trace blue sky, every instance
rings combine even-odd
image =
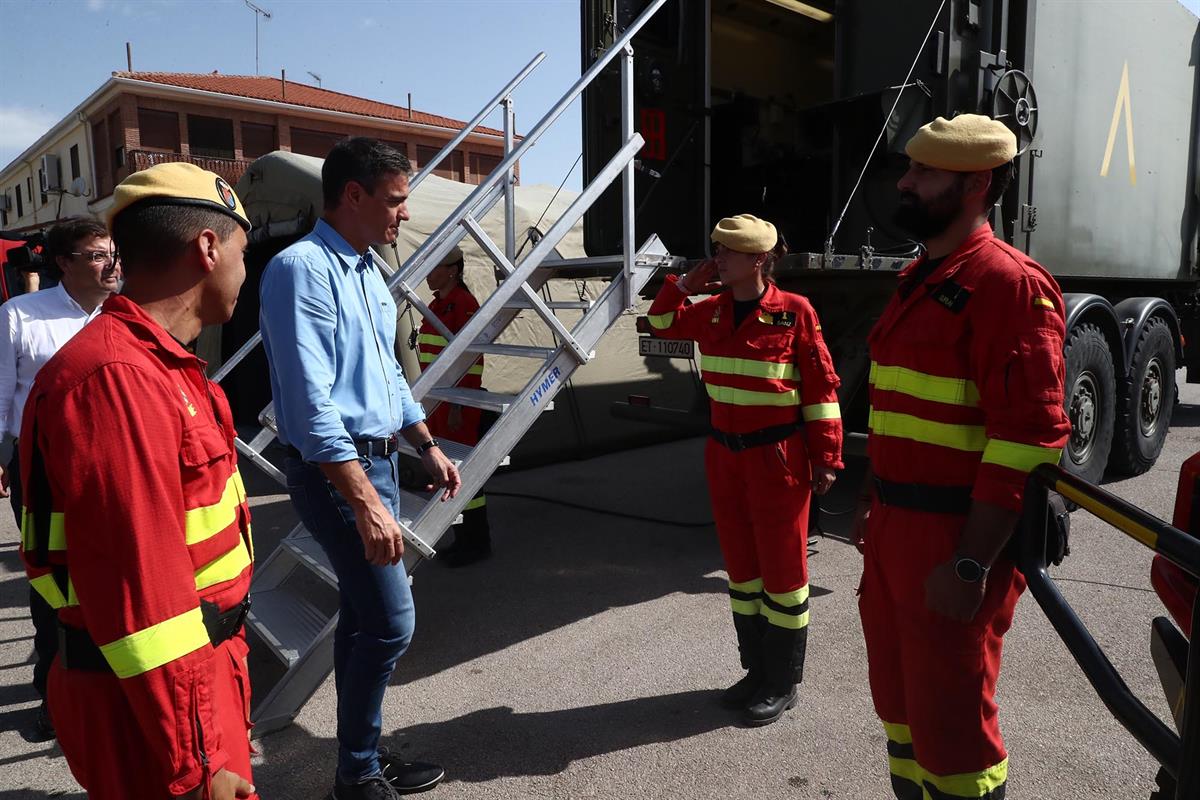
[[[273,16],[259,23],[260,74],[277,75],[286,68],[288,79],[316,84],[307,72],[319,74],[325,88],[404,106],[411,91],[414,108],[466,121],[540,50],[548,57],[515,93],[518,133],[527,132],[578,77],[580,69],[580,2],[569,0],[253,0]],[[8,163],[126,63],[125,41],[131,42],[134,70],[255,74],[255,13],[239,0],[0,0],[0,26],[9,45],[0,76],[0,167]],[[578,101],[522,161],[522,182],[559,185],[582,149]],[[576,167],[567,185],[579,188],[581,167]],[[498,111],[485,124],[502,125]]]

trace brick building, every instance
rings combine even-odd
[[[252,160],[276,149],[323,157],[337,140],[348,135],[369,135],[388,142],[405,152],[416,170],[426,164],[466,124],[446,117],[331,91],[278,77],[148,72],[114,72],[110,79],[0,172],[0,229],[13,231],[36,230],[66,215],[88,213],[101,217],[110,204],[113,187],[130,173],[164,161],[189,161],[220,174],[234,185]],[[503,133],[495,129],[479,127],[434,171],[443,177],[477,185],[500,161],[503,154]]]

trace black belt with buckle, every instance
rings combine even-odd
[[[354,440],[353,444],[358,455],[364,457],[387,457],[399,451],[399,438],[394,434],[386,438]],[[287,451],[288,455],[299,460],[304,460],[300,451],[293,446],[287,444]]]
[[[736,434],[712,429],[709,434],[713,439],[733,452],[739,452],[750,448],[778,442],[786,439],[801,427],[797,422],[784,425],[773,426],[746,433]]]
[[[85,629],[68,626],[59,621],[57,626],[59,657],[64,668],[97,672],[112,672],[111,666]],[[241,630],[252,603],[248,594],[239,604],[224,612],[219,612],[215,604],[201,600],[202,619],[212,646],[216,647],[235,636]]]
[[[970,510],[972,487],[962,486],[942,486],[912,483],[902,483],[890,481],[875,477],[874,482],[876,496],[882,504],[894,507],[933,513],[952,514],[966,514]]]

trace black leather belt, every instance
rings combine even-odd
[[[387,457],[399,451],[399,438],[395,435],[386,438],[354,440],[355,449],[359,456],[368,457]],[[287,451],[288,455],[299,460],[304,460],[301,452],[293,446],[287,445]]]
[[[778,442],[786,439],[802,427],[797,422],[784,425],[773,426],[742,434],[729,433],[713,429],[709,433],[713,439],[733,452],[739,452],[754,447]]]
[[[955,514],[966,514],[970,509],[972,487],[958,486],[941,486],[911,483],[898,483],[875,477],[874,482],[876,496],[882,504],[895,507],[934,513]]]
[[[58,652],[63,668],[99,672],[112,672],[111,668],[100,649],[94,642],[86,630],[65,625],[59,620],[58,625]],[[219,612],[215,604],[201,600],[202,619],[211,643],[215,647],[234,637],[241,630],[251,605],[248,594],[239,604],[224,612]]]

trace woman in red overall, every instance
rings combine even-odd
[[[428,307],[453,334],[457,334],[479,307],[479,303],[467,288],[463,279],[464,257],[462,249],[456,246],[428,276],[427,283],[435,297]],[[455,538],[451,546],[439,552],[449,566],[459,567],[487,558],[492,554],[485,495],[481,494],[471,500],[463,511],[463,522],[454,527]],[[471,446],[477,444],[482,435],[483,418],[481,409],[442,402],[425,421],[432,436]],[[427,319],[422,322],[418,337],[418,357],[423,369],[437,357],[448,342]],[[481,386],[484,360],[482,354],[456,386],[478,390]]]
[[[717,254],[678,279],[669,275],[648,313],[651,328],[659,337],[696,340],[701,352],[701,370],[710,400],[712,432],[706,447],[706,472],[717,532],[728,575],[735,631],[745,675],[721,695],[722,705],[743,709],[745,723],[755,726],[772,723],[796,703],[796,686],[802,679],[808,621],[807,525],[811,493],[826,494],[841,467],[842,429],[836,391],[838,379],[813,308],[805,298],[780,290],[771,279],[772,268],[787,251],[772,224],[748,214],[720,220],[712,234]],[[693,305],[686,302],[692,293],[720,292]]]

